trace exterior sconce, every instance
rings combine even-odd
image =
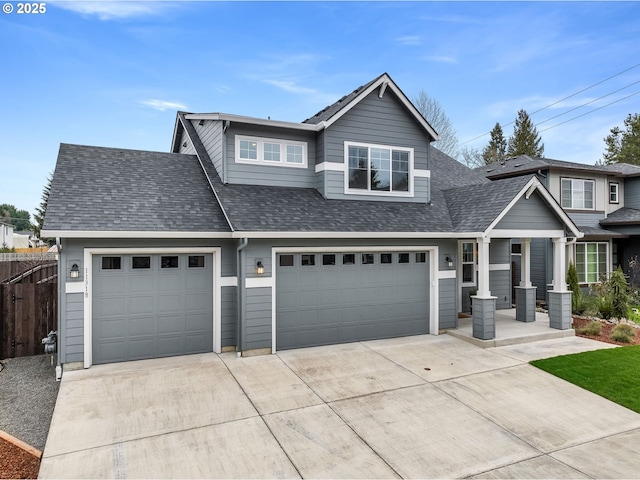
[[[263,264],[261,260],[258,260],[256,264],[256,274],[260,275],[264,274],[264,268]]]
[[[78,278],[79,276],[79,268],[77,263],[74,263],[71,268],[70,273],[70,278]]]
[[[453,267],[453,260],[450,255],[447,255],[445,259],[445,260],[447,263],[449,268]]]

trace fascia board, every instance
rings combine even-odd
[[[435,141],[440,139],[439,135],[437,134],[415,107],[387,74],[383,74],[379,79],[357,95],[352,101],[324,123],[326,129],[347,113],[363,99],[381,85],[386,84],[386,88],[390,88],[403,104],[412,114],[417,122],[433,137]]]
[[[213,113],[211,114],[189,114],[185,115],[185,119],[190,120],[220,120],[246,124],[268,126],[301,130],[315,132],[322,130],[325,126],[323,121],[317,124],[309,124],[281,121],[273,120],[229,114],[219,113]]]
[[[482,236],[484,232],[382,232],[335,232],[311,231],[307,232],[285,231],[273,231],[269,232],[261,231],[236,231],[231,234],[231,238],[297,238],[301,239],[306,238],[315,238],[319,239],[332,238],[339,238],[350,239],[367,238],[378,239],[382,238],[393,239],[391,238],[405,239],[409,238],[416,239],[439,239],[462,238],[478,238]]]

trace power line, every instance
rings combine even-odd
[[[587,115],[621,101],[636,95],[640,94],[640,90],[636,92],[631,94],[625,97],[620,98],[610,103],[594,109],[590,111],[572,118],[560,123],[547,128],[540,131],[539,133],[543,132],[564,124],[576,119]]]
[[[625,69],[605,79],[595,83],[575,93],[563,98],[529,114],[530,116],[553,106],[588,90],[609,80],[640,66],[640,63],[639,63]],[[490,131],[460,143],[460,145],[464,145],[478,139],[490,134],[492,132]],[[516,123],[513,121],[501,126],[503,127]],[[579,118],[579,116],[574,118]]]

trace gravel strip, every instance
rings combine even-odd
[[[51,367],[51,357],[47,355],[14,358],[2,360],[0,364],[0,429],[21,440],[42,452],[45,446],[51,420],[60,384],[55,379],[55,364]]]

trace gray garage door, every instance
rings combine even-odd
[[[93,321],[93,362],[97,364],[207,352],[213,351],[213,300],[212,255],[196,254],[134,254],[130,255],[93,255],[93,301],[92,305]]]
[[[425,252],[367,252],[363,253],[340,253],[278,254],[277,259],[276,296],[276,346],[277,350],[429,333],[429,255]]]

